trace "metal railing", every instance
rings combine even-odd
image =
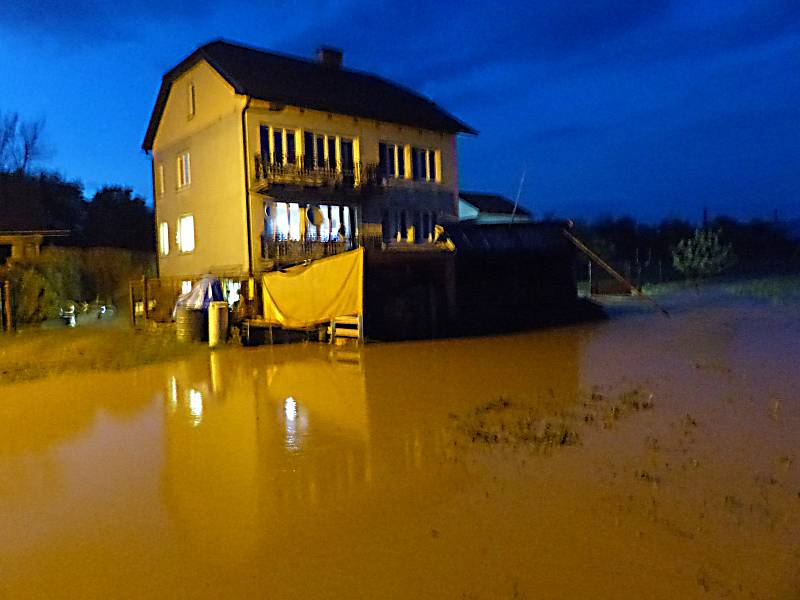
[[[283,262],[299,262],[305,260],[310,260],[335,255],[353,249],[354,244],[351,240],[329,241],[314,241],[278,240],[265,242],[262,246],[262,258]]]
[[[337,187],[349,189],[380,185],[381,179],[378,175],[378,169],[377,164],[364,164],[357,162],[351,165],[343,165],[341,161],[325,161],[319,165],[312,160],[308,160],[302,155],[295,157],[293,162],[271,162],[267,156],[258,154],[255,157],[255,177],[257,181],[263,181],[270,184],[290,184],[315,187]]]

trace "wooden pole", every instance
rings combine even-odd
[[[12,311],[11,292],[11,282],[7,279],[3,285],[3,301],[5,316],[5,329],[9,332],[13,331],[15,325]]]
[[[149,312],[148,308],[149,300],[147,296],[147,274],[142,277],[142,295],[144,298],[144,319],[146,324],[149,317]]]
[[[129,290],[130,312],[131,326],[135,328],[136,323],[135,310],[135,284],[132,280],[129,283]]]
[[[670,316],[668,312],[662,307],[651,297],[632,285],[632,284],[578,239],[566,230],[562,229],[564,236],[573,243],[576,247],[587,255],[592,260],[609,273],[615,279],[627,287],[632,294],[640,297],[647,301],[657,308],[660,312],[666,316]]]

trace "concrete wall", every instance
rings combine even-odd
[[[159,255],[159,271],[161,276],[174,277],[197,275],[208,272],[238,274],[248,270],[247,239],[245,215],[245,190],[241,115],[245,100],[236,94],[220,75],[205,62],[200,62],[173,83],[153,146],[153,173],[155,185],[156,226],[165,221],[169,227],[169,253],[165,256]],[[177,223],[180,215],[193,214],[195,227],[195,249],[187,253],[179,252],[176,242]],[[190,155],[191,183],[178,190],[178,156],[187,151]],[[195,84],[195,115],[189,116],[188,89],[190,84]],[[163,166],[163,191],[159,170]]]

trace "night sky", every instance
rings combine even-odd
[[[89,195],[102,184],[125,184],[151,201],[149,161],[140,146],[163,73],[205,42],[220,38],[310,58],[322,43],[343,48],[345,66],[383,75],[425,94],[480,132],[477,137],[463,136],[459,144],[461,189],[499,192],[514,198],[524,168],[528,170],[520,201],[539,215],[554,214],[574,218],[629,214],[647,222],[671,215],[698,220],[703,208],[737,217],[800,217],[800,1],[618,1],[602,0],[530,2],[313,2],[236,2],[137,0],[110,2],[85,0],[0,1],[0,111],[16,111],[26,118],[45,118],[50,157],[39,165],[83,182]]]

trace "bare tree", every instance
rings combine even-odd
[[[0,113],[0,171],[11,171],[11,166],[14,162],[14,147],[16,142],[19,116],[15,113],[4,114]]]
[[[4,114],[0,112],[0,172],[27,172],[35,161],[45,157],[46,153],[42,136],[44,125],[44,119],[28,121],[22,121],[17,112],[11,112]]]

